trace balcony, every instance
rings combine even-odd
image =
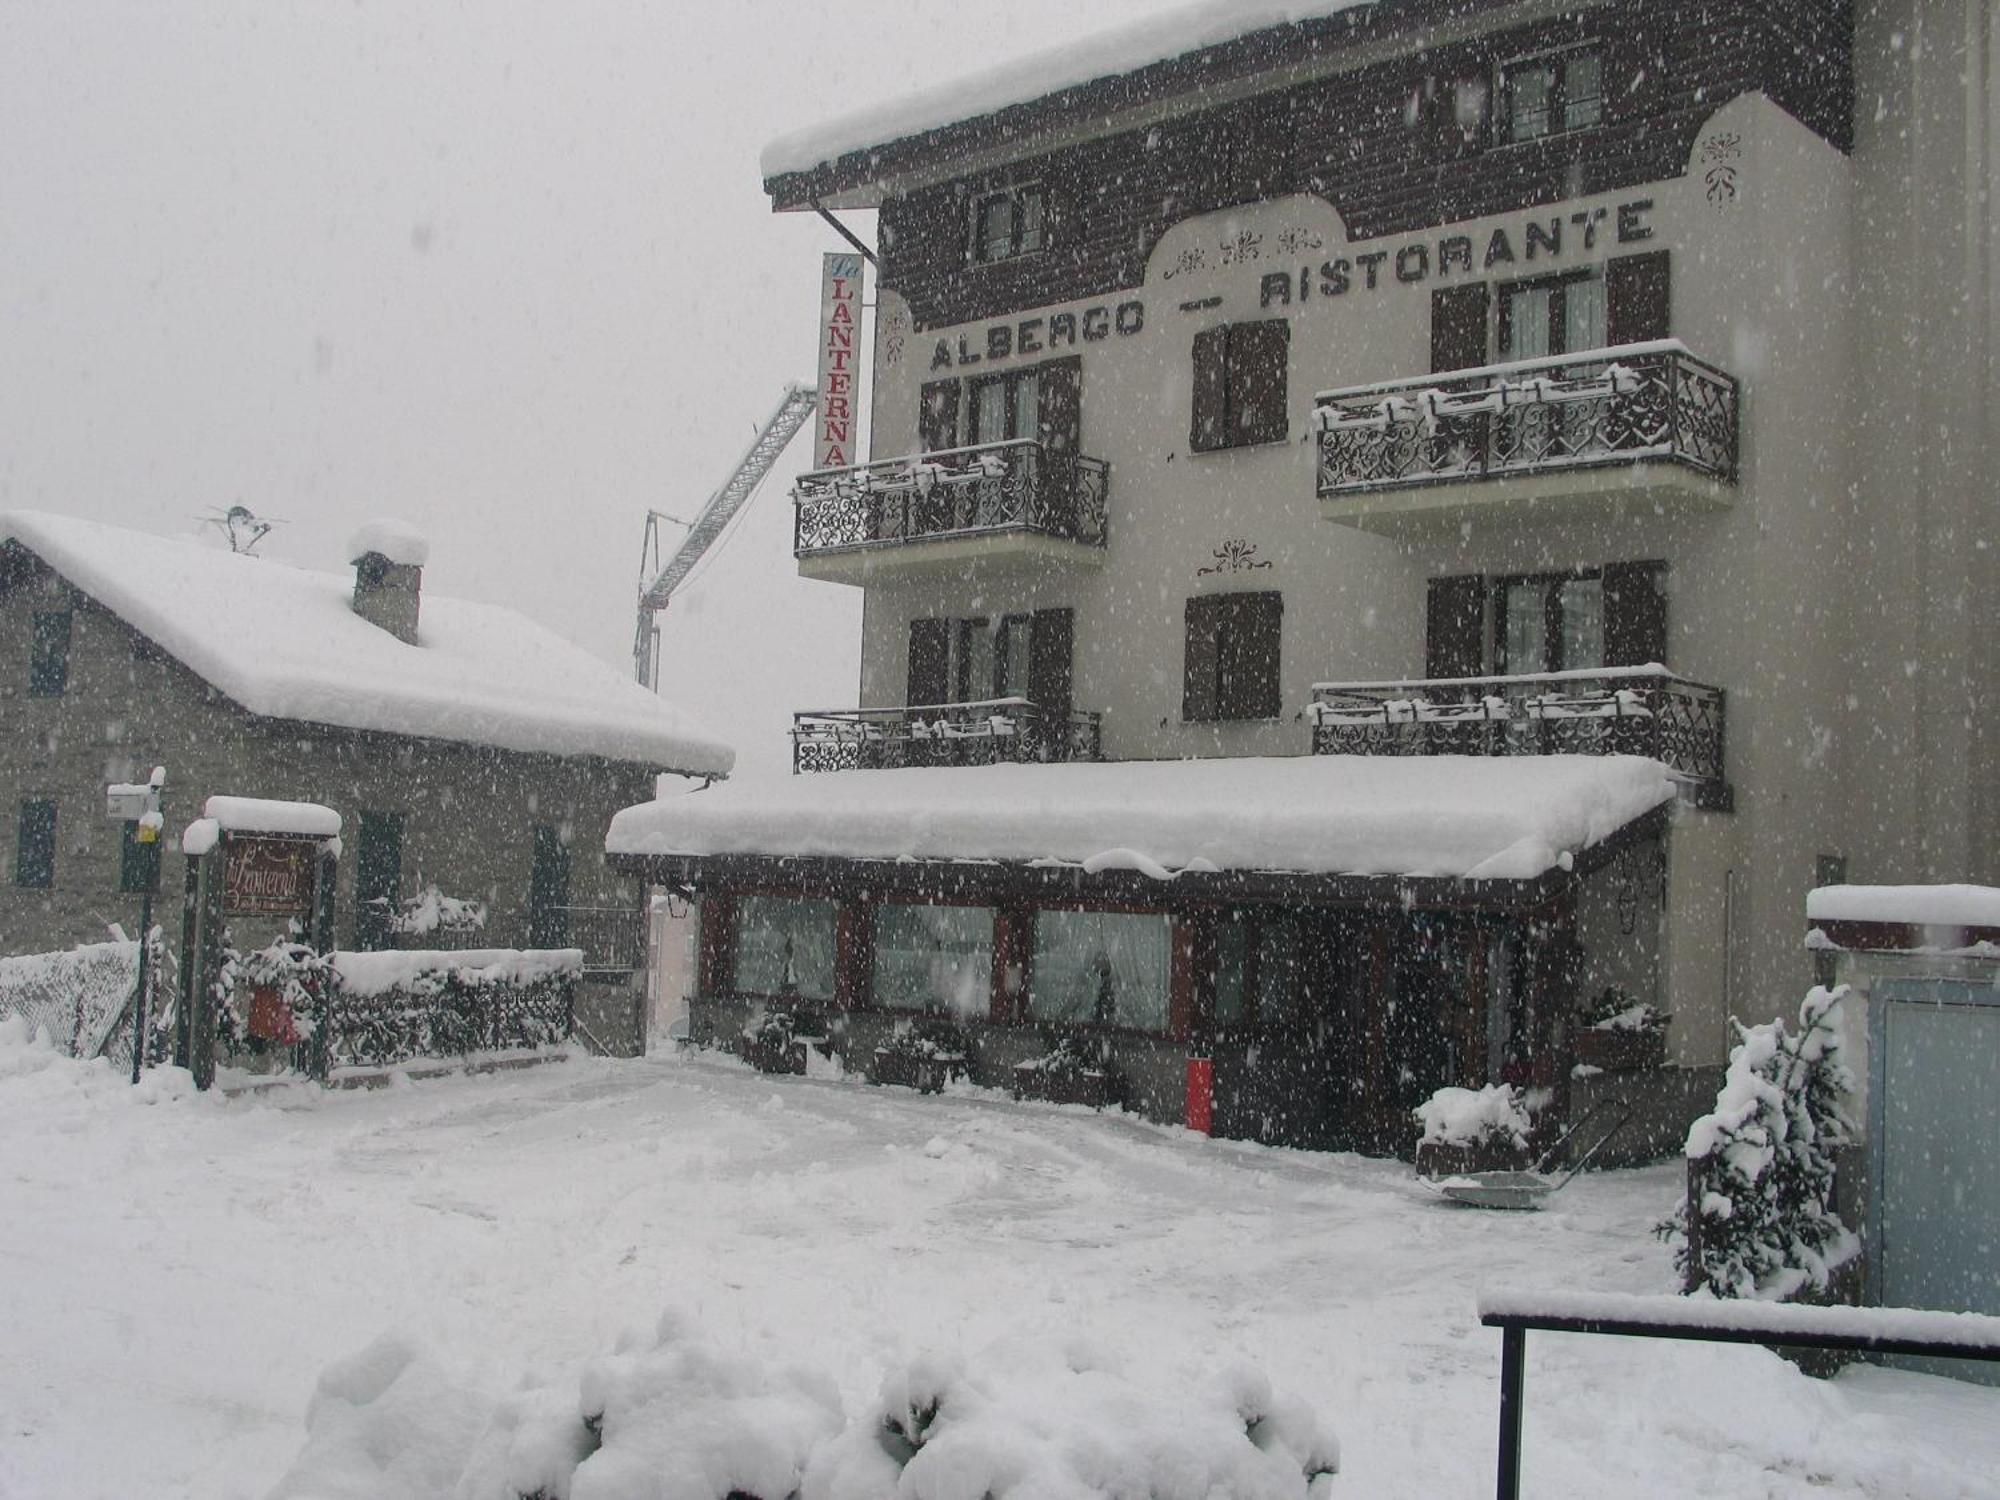
[[[1333,391],[1317,396],[1314,420],[1319,449],[1317,490],[1323,517],[1361,529],[1401,535],[1478,518],[1611,514],[1634,504],[1671,510],[1720,509],[1732,503],[1738,459],[1738,386],[1732,377],[1694,357],[1678,341],[1665,340]]]
[[[1012,697],[958,704],[796,713],[792,732],[794,772],[934,766],[963,766],[1015,762],[1095,761],[1100,759],[1101,715],[1087,712],[1052,713],[1024,698]]]
[[[1107,534],[1108,465],[1103,461],[1055,451],[1035,440],[1015,440],[879,461],[848,468],[807,472],[795,484],[795,553],[802,576],[854,584],[887,574],[960,571],[969,563],[1101,565]]]
[[[1683,782],[1696,806],[1727,811],[1732,798],[1724,776],[1725,695],[1722,689],[1687,681],[1656,665],[1533,675],[1314,685],[1309,711],[1315,753],[1354,755],[1464,755],[1633,754],[1660,760]]]

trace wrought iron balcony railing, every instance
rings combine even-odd
[[[813,471],[800,476],[795,487],[795,556],[802,558],[834,552],[919,541],[1010,532],[1035,533],[1101,548],[1106,541],[1109,468],[1104,461],[1052,450],[1036,440],[1015,440],[879,461],[848,468]]]
[[[1315,753],[1362,755],[1457,755],[1634,754],[1658,759],[1689,784],[1702,805],[1727,805],[1724,775],[1725,692],[1682,679],[1658,665],[1535,675],[1314,685],[1308,710]]]
[[[959,704],[798,713],[792,730],[795,772],[934,766],[961,766],[1013,762],[1095,761],[1101,758],[1101,715],[1091,712],[1053,713],[1019,696]]]
[[[1330,391],[1317,396],[1313,423],[1319,435],[1318,494],[1323,498],[1385,488],[1515,476],[1650,461],[1672,462],[1719,480],[1734,482],[1738,458],[1738,387],[1734,378],[1696,358],[1674,339]]]

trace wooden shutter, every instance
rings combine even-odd
[[[1635,666],[1666,662],[1666,602],[1660,587],[1661,564],[1643,562],[1608,565],[1603,572],[1606,666]]]
[[[363,811],[359,822],[355,890],[357,907],[356,946],[365,951],[390,947],[391,919],[397,915],[403,857],[404,818],[401,813]],[[540,858],[540,828],[536,829],[538,862]],[[551,946],[537,941],[533,946]]]
[[[1071,712],[1073,696],[1073,652],[1074,618],[1072,609],[1064,607],[1038,610],[1033,613],[1030,642],[1028,698],[1046,712],[1052,724],[1059,724]]]
[[[1607,341],[1612,346],[1665,338],[1671,334],[1669,252],[1659,251],[1613,258],[1606,265]]]
[[[1489,288],[1484,282],[1441,288],[1433,292],[1431,314],[1431,370],[1439,372],[1482,366],[1487,360],[1487,335]]]
[[[1218,716],[1217,688],[1218,670],[1218,606],[1226,596],[1203,596],[1187,599],[1185,611],[1184,683],[1183,719],[1187,721],[1211,721]]]
[[[1242,719],[1267,719],[1281,716],[1280,652],[1283,596],[1275,592],[1224,596],[1231,604],[1229,623],[1221,633],[1220,710],[1223,717]]]
[[[910,622],[906,704],[913,706],[931,706],[946,702],[949,697],[949,621],[944,619],[918,619]]]
[[[956,379],[927,383],[920,390],[920,447],[925,453],[943,451],[958,447],[959,416],[961,385]]]
[[[533,855],[530,878],[529,909],[530,946],[537,948],[559,948],[569,946],[570,854],[556,827],[537,824],[533,830]],[[398,818],[398,836],[400,848],[400,822]]]
[[[1232,431],[1227,439],[1233,444],[1244,445],[1285,440],[1289,433],[1288,403],[1289,322],[1281,319],[1234,325],[1229,331],[1229,400]]]
[[[1228,351],[1229,328],[1207,329],[1195,336],[1193,347],[1193,395],[1190,445],[1193,452],[1210,451],[1225,446],[1228,440],[1225,430],[1229,370]]]
[[[1486,667],[1484,607],[1487,581],[1480,574],[1430,578],[1427,593],[1425,651],[1425,677],[1434,679],[1481,676]]]
[[[1072,357],[1036,365],[1038,407],[1035,434],[1043,449],[1040,481],[1042,512],[1049,525],[1061,535],[1074,536],[1076,527],[1076,459],[1081,447],[1081,357]]]

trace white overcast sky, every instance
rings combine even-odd
[[[696,4],[631,0],[326,1],[0,0],[0,509],[41,508],[175,534],[233,502],[288,521],[261,550],[307,566],[338,569],[351,527],[377,514],[408,518],[433,539],[427,588],[514,605],[626,668],[646,508],[689,515],[725,475],[787,380],[812,378],[818,252],[841,246],[813,216],[770,214],[757,155],[770,137],[1164,8],[1164,0]],[[747,771],[784,767],[790,711],[853,702],[858,594],[796,579],[789,553],[788,483],[808,445],[802,436],[724,553],[667,615],[663,688],[737,743]]]

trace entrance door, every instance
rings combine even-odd
[[[1247,1060],[1243,1099],[1235,1104],[1242,1132],[1266,1143],[1311,1149],[1333,1149],[1348,1146],[1352,977],[1358,947],[1354,930],[1334,918],[1308,912],[1259,914],[1223,936],[1236,949],[1225,958],[1239,969],[1235,980],[1248,992],[1245,1005],[1253,1019],[1253,1057]]]
[[[1461,1085],[1484,1064],[1468,1069],[1467,1034],[1478,1035],[1466,1012],[1472,1000],[1471,945],[1477,936],[1466,924],[1432,914],[1418,913],[1410,916],[1395,935],[1390,983],[1379,1014],[1381,1074],[1376,1083],[1375,1148],[1403,1152],[1414,1148],[1417,1130],[1413,1112],[1441,1087]]]
[[[1875,1189],[1870,1253],[1876,1298],[1885,1305],[2000,1314],[2000,1151],[1994,1150],[2000,1113],[2000,991],[1968,981],[1898,980],[1879,982],[1874,991],[1870,1122]],[[1921,1358],[1897,1363],[1988,1384],[2000,1384],[2000,1365]]]

